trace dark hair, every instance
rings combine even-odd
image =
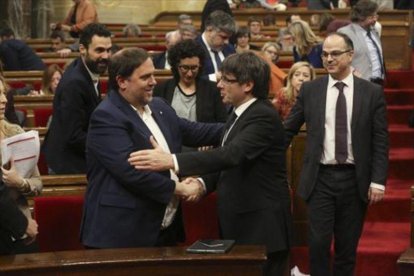
[[[8,37],[15,36],[14,31],[9,27],[5,27],[1,29],[0,32],[0,37]]]
[[[256,17],[252,16],[251,15],[248,19],[247,25],[250,26],[251,23],[254,22],[259,22],[261,25],[262,21],[262,20]]]
[[[231,35],[235,32],[236,26],[233,18],[228,14],[220,10],[215,10],[217,11],[212,12],[207,18],[205,22],[205,30],[209,27],[226,33]]]
[[[108,67],[109,83],[109,87],[117,91],[119,87],[116,78],[119,76],[123,78],[127,78],[131,76],[136,68],[140,67],[150,56],[145,49],[138,48],[124,48],[116,53],[110,58],[110,62]]]
[[[91,23],[84,28],[80,35],[79,43],[81,44],[86,48],[88,48],[92,40],[92,37],[95,35],[102,37],[111,37],[111,32],[105,27],[107,26],[97,23]]]
[[[234,54],[227,57],[222,64],[221,71],[224,74],[232,74],[237,79],[238,83],[243,84],[252,81],[254,85],[252,93],[256,98],[261,99],[267,99],[269,90],[270,68],[268,64],[252,52],[245,52],[240,54]]]
[[[55,39],[60,38],[61,41],[64,42],[65,42],[65,33],[64,35],[63,31],[55,30],[51,33],[50,37],[51,39]]]
[[[236,39],[240,37],[248,36],[250,40],[251,37],[249,28],[245,26],[242,26],[238,28],[236,33],[235,35]]]
[[[263,17],[263,25],[265,26],[269,26],[276,25],[276,17],[272,14],[268,14]]]
[[[201,45],[193,40],[184,40],[179,42],[168,50],[168,61],[171,67],[171,70],[176,81],[178,83],[180,79],[179,71],[178,66],[183,58],[187,58],[198,57],[200,61],[199,73],[196,78],[198,78],[201,74],[204,63],[205,53]]]
[[[378,8],[378,4],[369,0],[361,0],[356,3],[351,10],[350,14],[350,18],[352,22],[359,22],[365,20],[368,16],[372,16],[373,15],[377,12]]]
[[[342,37],[348,49],[353,50],[354,50],[354,47],[353,42],[349,37],[349,36],[343,33],[335,32],[331,32],[333,33],[330,33],[326,36],[325,41],[328,37],[336,35],[337,36]]]

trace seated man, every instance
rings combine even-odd
[[[4,71],[19,71],[40,70],[44,70],[45,65],[41,59],[36,54],[26,43],[21,40],[15,38],[14,32],[11,28],[5,27],[0,32],[1,45],[0,43],[0,59],[3,63],[3,67]]]
[[[166,44],[166,51],[160,54],[153,57],[153,62],[156,69],[170,69],[171,67],[169,63],[168,62],[168,50],[178,42],[181,40],[181,36],[179,31],[175,30],[176,31],[172,31],[168,32],[165,36]]]
[[[66,43],[65,36],[64,32],[55,30],[50,34],[51,44],[50,51],[58,53],[61,57],[65,57],[69,55],[72,51],[73,52],[79,51],[79,43],[75,43],[73,44],[68,46]]]

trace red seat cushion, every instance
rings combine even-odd
[[[83,245],[79,242],[79,232],[84,199],[83,196],[55,196],[51,197],[34,197],[34,215],[39,227],[38,241],[41,252],[84,249]]]
[[[53,109],[51,108],[40,108],[38,109],[33,109],[34,117],[34,121],[35,127],[46,127],[50,116],[52,115],[53,111]]]

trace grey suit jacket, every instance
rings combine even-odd
[[[352,41],[354,45],[354,54],[353,58],[352,65],[362,76],[363,79],[369,80],[372,75],[372,67],[371,60],[369,54],[369,50],[366,44],[365,37],[365,33],[360,29],[359,25],[355,23],[352,23],[348,25],[339,29],[338,32],[343,33],[349,36]],[[381,41],[379,36],[376,31],[371,31],[372,35],[379,44],[380,49],[382,49]]]
[[[351,125],[352,146],[356,171],[356,179],[361,199],[367,201],[367,194],[371,181],[385,186],[388,166],[388,150],[389,146],[386,116],[386,105],[382,87],[354,76],[354,86],[353,107]],[[324,76],[313,81],[304,83],[301,89],[297,100],[288,117],[284,122],[287,146],[291,140],[305,122],[307,131],[306,146],[298,191],[301,197],[307,200],[311,194],[316,183],[320,162],[324,148],[325,122],[325,112],[328,76]]]

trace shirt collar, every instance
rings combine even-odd
[[[202,40],[206,46],[206,47],[208,51],[208,52],[212,52],[212,49],[209,45],[207,41],[205,35],[206,37],[206,32],[203,32],[201,36]],[[216,52],[221,52],[221,50],[220,50]]]
[[[150,105],[145,105],[144,108],[144,112],[142,115],[137,108],[132,105],[130,105],[137,114],[142,118],[145,116],[150,116],[152,115],[152,111],[149,106]]]
[[[342,80],[339,81],[343,82],[347,87],[352,87],[353,83],[353,76],[352,71],[349,75]],[[329,75],[328,88],[332,88],[339,80],[334,79],[331,75]]]
[[[255,98],[253,98],[242,104],[235,109],[235,114],[236,112],[237,117],[240,117],[245,110],[258,99],[254,97]]]

